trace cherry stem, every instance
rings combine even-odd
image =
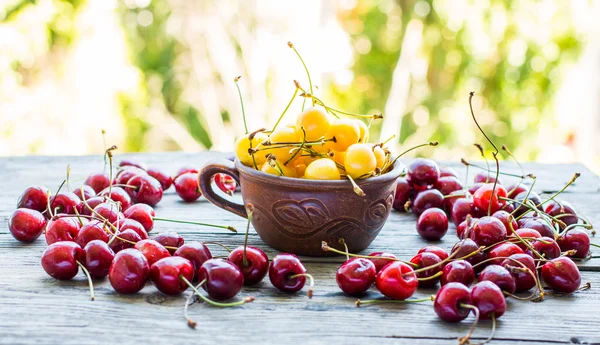
[[[94,301],[95,299],[94,293],[94,289],[92,279],[90,274],[86,267],[80,262],[77,259],[76,261],[77,265],[79,265],[79,266],[87,277],[89,287],[91,300]]]
[[[366,195],[362,189],[358,186],[354,180],[350,175],[346,175],[346,176],[351,183],[353,187],[353,190],[357,195],[362,197],[366,196]]]
[[[346,259],[347,261],[350,260],[349,252],[348,247],[344,239],[345,238],[340,238],[339,240],[340,244],[342,244],[344,246],[346,255]]]
[[[303,134],[303,137],[302,142],[300,146],[291,156],[284,164],[285,166],[295,158],[302,150],[305,145],[306,141],[306,131],[304,127],[302,125],[301,129]]]
[[[103,147],[106,153],[106,151],[107,147],[106,142],[106,132],[103,128],[101,131],[101,132],[103,144]],[[106,173],[106,168],[107,164],[106,155],[107,154],[105,153],[103,158],[104,162],[103,173]]]
[[[244,104],[243,99],[240,88],[238,82],[241,77],[242,76],[238,76],[234,78],[234,82],[236,86],[238,93],[240,101],[242,113],[243,120],[245,132],[245,134],[248,134],[248,129],[245,112]]]
[[[418,278],[416,279],[420,282],[423,281],[427,281],[436,279],[443,275],[443,273],[444,272],[440,271],[435,274],[431,276],[422,278]]]
[[[390,303],[404,304],[425,302],[434,300],[434,296],[430,296],[430,297],[419,299],[396,300],[390,299],[384,299],[366,300],[362,300],[358,299],[355,303],[357,307],[368,304]]]
[[[484,150],[481,144],[475,143],[474,145],[479,151],[486,164],[487,169],[487,177],[485,182],[488,183],[490,179],[490,171],[491,171],[488,159],[487,158],[485,155]]]
[[[596,248],[600,248],[600,245],[599,245],[595,243],[592,243],[591,241],[590,245],[596,247]]]
[[[460,302],[459,307],[473,310],[473,311],[475,315],[475,320],[473,324],[468,332],[465,336],[466,337],[459,338],[459,345],[469,344],[469,340],[472,334],[476,328],[480,317],[480,313],[479,309],[475,306],[468,304],[461,303]]]
[[[475,268],[486,263],[499,260],[508,260],[517,264],[522,267],[517,268],[523,272],[524,271],[530,274],[534,280],[536,284],[536,286],[541,288],[541,285],[539,284],[537,275],[523,263],[513,258],[509,257],[498,257],[494,258],[489,258],[478,263],[472,266]],[[506,295],[520,300],[533,300],[536,295],[535,291],[529,296],[525,298],[514,295],[505,291],[502,292]],[[543,293],[543,289],[539,291]],[[505,268],[510,271],[506,266]]]
[[[125,184],[112,184],[112,187],[123,187],[133,189],[138,189],[138,187],[136,186]],[[98,195],[102,195],[104,193],[109,190],[110,187],[106,187],[106,188],[99,192]]]
[[[523,181],[525,177],[525,174],[523,166],[521,164],[516,158],[513,154],[507,147],[506,145],[502,145],[501,149],[507,153],[515,162],[519,167],[522,175],[521,180],[520,179],[519,183],[520,185]],[[512,192],[512,190],[507,192]]]
[[[54,217],[54,214],[56,214],[56,212],[53,213],[51,207],[51,196],[50,198],[51,193],[49,191],[47,192],[48,200],[47,207],[50,217]],[[63,181],[60,185],[55,195],[58,195],[63,186],[66,182],[66,180],[63,180]]]
[[[561,225],[561,226],[566,227],[566,224],[562,221],[556,217],[549,214],[543,211],[538,209],[537,207],[541,205],[532,206],[531,204],[526,203],[513,199],[505,197],[498,197],[499,200],[501,200],[513,202],[518,204],[528,209],[533,212],[539,213],[553,220]],[[517,220],[521,219],[523,215],[520,216],[516,218],[514,219]],[[553,230],[557,230],[551,225],[553,224],[549,224]],[[532,201],[527,199],[526,199],[528,201]]]
[[[299,273],[301,274],[296,274],[289,277],[289,279],[295,279],[300,277],[304,277],[309,279],[309,287],[307,291],[307,295],[309,299],[312,299],[313,294],[314,280],[313,276],[307,273]]]
[[[321,246],[323,251],[330,251],[338,254],[345,255],[353,257],[369,259],[383,259],[391,261],[399,261],[404,263],[414,268],[415,268],[419,266],[415,264],[408,261],[406,261],[395,258],[379,256],[372,256],[355,254],[351,253],[343,252],[332,247],[328,246],[327,242],[323,241]]]
[[[179,220],[164,218],[157,217],[153,217],[153,220],[157,221],[172,222],[172,223],[187,224],[197,225],[216,228],[226,229],[232,232],[237,233],[237,231],[234,227],[230,226],[219,225],[200,222],[193,221]]]
[[[304,68],[308,78],[310,90],[310,93],[313,94],[313,86],[310,74],[308,69],[303,59],[292,43],[293,42],[289,41],[288,44],[289,47],[293,49],[293,50],[300,60]],[[315,102],[314,98],[313,101],[313,107],[315,103]],[[299,86],[299,84],[296,85]],[[303,109],[304,111],[304,106]]]
[[[546,203],[552,200],[557,196],[563,192],[581,176],[581,174],[579,173],[575,173],[571,180],[562,188],[558,191],[556,192],[550,197],[544,201],[539,204],[538,206],[542,206]]]
[[[185,303],[184,310],[184,317],[186,318],[188,326],[193,329],[195,329],[197,325],[197,322],[190,318],[188,314],[188,307],[190,303],[196,295],[193,291],[187,298]],[[196,286],[196,289],[200,288],[202,283]]]
[[[467,161],[463,158],[461,158],[461,163],[467,167],[471,166],[491,173],[497,173],[501,175],[519,178],[524,179],[527,177],[534,178],[532,177],[533,175],[532,174],[524,175],[519,175],[500,171],[490,170],[486,168],[473,163],[471,163]]]
[[[72,189],[70,185],[70,171],[71,173],[70,165],[67,165],[66,180],[66,187],[69,192]]]
[[[523,200],[523,202],[527,202],[528,199],[530,194],[532,191],[534,186],[537,181],[537,177],[533,176],[533,181],[526,194]],[[514,216],[514,214],[517,210],[519,208],[514,208],[516,209],[511,212],[511,216]],[[525,213],[523,213],[523,214],[516,218],[516,220],[520,219]]]
[[[108,156],[109,162],[109,185],[108,190],[109,188],[108,195],[112,195],[113,175],[113,158],[112,151],[117,149],[117,146],[114,145],[112,146],[106,150],[106,155]]]
[[[223,244],[218,242],[208,241],[206,242],[201,242],[205,245],[215,245],[219,246],[223,248],[230,253],[232,250],[227,246]]]
[[[249,203],[245,206],[248,221],[247,222],[247,226],[244,240],[243,255],[243,264],[244,266],[248,266],[247,255],[247,245],[248,241],[250,224],[251,222],[254,209],[253,204]]]
[[[407,153],[411,151],[422,147],[429,146],[436,146],[440,143],[437,141],[434,141],[422,144],[421,144],[408,149],[403,152],[397,156],[396,155],[395,159],[388,164],[386,166],[382,167],[382,173],[393,166],[398,159]]]
[[[447,262],[455,260],[464,260],[475,255],[476,255],[486,249],[484,248],[486,247],[479,247],[478,249],[462,257],[455,259],[453,257],[457,255],[458,251],[458,250],[453,253],[451,253],[448,257],[441,261],[432,265],[416,269],[412,272],[409,272],[402,274],[405,275],[420,273],[445,264]]]
[[[233,307],[242,305],[254,301],[254,297],[247,297],[240,301],[226,303],[214,301],[205,296],[201,294],[197,287],[196,287],[186,278],[182,275],[179,275],[179,278],[187,284],[194,292],[198,296],[203,300],[208,303],[214,306],[221,307]],[[208,279],[204,279],[196,286],[200,287],[206,283]]]
[[[274,132],[282,119],[288,110],[295,99],[297,95],[298,91],[298,87],[296,87],[293,95],[286,107],[282,113],[279,117],[271,131],[272,132]]]
[[[512,234],[522,243],[538,257],[538,258],[545,259],[538,251],[534,249],[532,245],[527,241],[522,238],[514,229],[512,225],[512,222],[510,222],[508,223]]]
[[[83,203],[93,214],[101,220],[105,222],[113,231],[108,231],[112,233],[112,236],[107,243],[108,244],[110,245],[114,240],[116,238],[119,231],[118,226],[121,218],[117,218],[117,226],[113,225],[112,223],[108,222],[108,220],[93,209],[88,203],[83,190],[83,184],[80,188]],[[117,207],[120,208],[120,203],[117,203]]]

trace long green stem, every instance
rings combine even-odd
[[[214,224],[205,223],[201,222],[193,221],[180,220],[170,219],[158,217],[153,217],[153,220],[158,221],[170,222],[174,223],[187,224],[205,226],[209,227],[226,229],[232,232],[237,233],[237,231],[234,227]]]
[[[239,77],[234,78],[234,80],[238,93],[240,101],[242,113],[243,120],[245,132],[245,134],[248,134],[248,128],[247,124],[245,111],[243,99],[240,88],[238,82],[241,77],[242,76],[237,76]]]
[[[243,255],[243,265],[246,266],[248,265],[247,256],[247,248],[249,233],[250,224],[251,222],[254,209],[253,205],[250,203],[248,203],[245,208],[246,208],[247,218],[247,225],[246,232],[244,240]]]
[[[311,96],[313,93],[313,86],[311,77],[308,69],[303,59],[292,43],[293,42],[288,42],[288,46],[293,49],[293,50],[300,60],[304,68],[308,78]],[[315,102],[313,99],[313,104],[314,106]]]
[[[255,299],[253,297],[249,297],[237,302],[232,302],[226,303],[214,301],[210,299],[202,294],[200,292],[189,280],[182,275],[178,277],[187,284],[196,294],[198,296],[203,300],[208,303],[214,306],[221,307],[233,307],[242,305],[251,302]],[[199,283],[198,286],[199,287],[205,284],[208,281],[205,279]]]
[[[563,192],[581,176],[581,174],[579,173],[575,173],[571,180],[562,188],[547,199],[539,204],[538,206],[542,206],[546,203],[552,200],[557,196]]]
[[[274,132],[282,119],[288,110],[295,99],[297,95],[298,91],[298,87],[296,87],[293,95],[286,107],[282,113],[279,117],[272,130],[270,131],[273,132]]]

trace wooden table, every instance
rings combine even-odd
[[[0,308],[0,344],[62,344],[117,343],[121,345],[137,343],[154,344],[179,343],[208,344],[399,344],[457,344],[457,337],[464,335],[473,321],[472,317],[458,324],[445,324],[438,319],[430,302],[410,305],[384,304],[358,308],[354,304],[356,299],[344,296],[335,283],[335,271],[344,258],[304,258],[308,271],[315,276],[315,296],[309,301],[304,291],[291,296],[276,291],[267,279],[257,286],[243,289],[241,296],[255,296],[257,301],[240,307],[220,309],[197,303],[190,307],[190,315],[199,322],[196,330],[189,329],[183,316],[184,297],[168,297],[157,291],[150,283],[138,294],[126,296],[115,293],[107,280],[96,282],[96,301],[90,301],[86,279],[81,272],[73,281],[60,282],[51,278],[41,269],[40,256],[46,244],[42,237],[32,244],[21,244],[12,238],[7,228],[7,218],[14,211],[17,198],[28,185],[44,185],[54,190],[64,178],[67,164],[71,165],[74,186],[78,186],[90,172],[101,171],[103,164],[101,156],[81,157],[24,157],[0,159]],[[591,281],[592,289],[569,296],[548,298],[540,303],[509,300],[507,312],[500,320],[493,344],[541,344],[600,343],[600,289],[600,258],[581,263],[583,282]],[[553,165],[525,164],[526,170],[538,176],[537,191],[557,190],[568,181],[575,172],[582,172],[582,177],[562,196],[596,224],[600,224],[600,179],[581,165]],[[397,254],[407,260],[426,243],[416,235],[414,215],[393,212],[385,227],[367,251],[386,250]],[[222,223],[244,230],[245,220],[213,206],[203,199],[193,204],[182,204],[171,188],[156,209],[158,216]],[[177,231],[187,240],[216,241],[235,246],[243,243],[243,232],[234,234],[213,229],[158,222],[154,232]],[[184,153],[134,155],[149,165],[161,167],[172,172],[182,165],[200,165],[207,159],[224,156],[217,153],[186,154]],[[486,339],[492,326],[484,321],[475,333],[474,341]],[[264,245],[252,230],[249,243],[262,247],[271,258],[277,253]],[[456,240],[452,228],[439,245],[448,249]],[[417,297],[431,295],[435,290],[418,290]],[[376,298],[381,295],[373,288],[365,298]],[[519,171],[507,164],[502,166],[509,171]],[[455,167],[465,176],[460,164],[452,163]],[[216,248],[214,255],[224,255],[224,251]]]

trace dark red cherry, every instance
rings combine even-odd
[[[131,178],[127,183],[126,191],[131,197],[133,203],[144,203],[154,207],[162,199],[163,191],[160,182],[148,175],[138,175]]]
[[[507,197],[507,193],[503,186],[497,185],[494,187],[494,183],[487,183],[476,190],[473,196],[473,203],[475,207],[483,211],[487,212],[491,203],[491,213],[501,210],[506,203],[506,201],[501,199]]]
[[[180,256],[185,258],[189,260],[194,265],[196,274],[194,279],[197,280],[198,273],[197,273],[200,268],[207,260],[212,259],[212,255],[208,247],[202,243],[197,241],[191,241],[193,242],[188,242],[179,247],[173,254],[175,256]]]
[[[156,262],[164,258],[172,256],[167,249],[155,240],[147,239],[139,241],[135,244],[134,248],[140,251],[145,257],[150,267]]]
[[[512,203],[506,203],[502,209],[502,210],[507,212],[511,214],[513,213],[515,209]]]
[[[422,214],[426,210],[432,208],[444,208],[444,196],[438,190],[434,189],[428,189],[430,190],[425,190],[417,194],[414,200],[411,204],[411,208],[414,214],[418,216]]]
[[[53,278],[61,280],[68,280],[73,278],[78,273],[79,267],[77,262],[84,262],[84,252],[82,248],[74,242],[68,241],[63,241],[51,244],[46,248],[42,254],[41,263],[44,270]]]
[[[197,200],[202,194],[199,188],[198,175],[197,173],[186,173],[177,177],[174,182],[175,189],[177,194],[186,202],[192,202]]]
[[[495,284],[503,291],[510,293],[514,293],[516,289],[516,282],[514,278],[509,271],[502,266],[493,264],[486,267],[479,275],[479,282],[484,281],[490,281]]]
[[[199,173],[199,170],[197,168],[190,166],[184,166],[179,169],[175,175],[175,179],[181,175],[188,173],[192,173],[197,174]]]
[[[499,265],[505,258],[510,256],[514,254],[523,254],[524,252],[520,247],[513,243],[506,242],[494,246],[488,253],[488,259],[497,259],[490,261],[490,264],[494,264]]]
[[[75,189],[73,193],[80,199],[83,200],[85,199],[86,201],[96,196],[97,194],[92,187],[87,185],[84,185],[80,188]]]
[[[556,217],[565,224],[565,226],[573,225],[578,223],[578,218],[577,214],[573,208],[568,202],[564,201],[559,202],[552,200],[545,205],[545,212],[551,216]]]
[[[469,186],[468,192],[472,195],[474,195],[476,191],[484,185],[486,184],[482,182],[477,182],[479,183],[474,183],[470,188]]]
[[[111,265],[115,255],[106,242],[99,240],[92,240],[86,244],[83,250],[85,259],[84,257],[83,263],[92,278],[99,279],[105,278],[108,274]]]
[[[373,259],[369,259],[374,263],[376,270],[377,273],[384,267],[391,262],[392,262],[397,259],[396,255],[392,254],[393,253],[381,252],[374,252],[370,254],[367,256],[377,257],[381,257],[382,258]],[[394,260],[383,259],[384,257],[393,259]]]
[[[497,243],[505,240],[507,236],[507,231],[502,222],[496,218],[490,216],[486,216],[481,218],[474,223],[472,228],[469,232],[469,237],[476,243],[480,246],[490,246]]]
[[[122,215],[117,204],[106,202],[99,204],[94,208],[94,216],[100,216],[102,220],[105,220],[111,223],[116,223],[116,221],[124,219],[123,213]]]
[[[367,291],[375,282],[377,271],[374,263],[368,259],[360,258],[352,258],[339,267],[336,273],[336,281],[341,290],[347,295],[356,296],[360,295]]]
[[[569,257],[562,257],[556,258],[544,264],[541,269],[541,275],[545,283],[553,290],[564,293],[571,293],[576,291],[579,287],[581,283],[581,276],[577,266]]]
[[[436,294],[434,302],[434,310],[439,318],[447,322],[458,322],[465,319],[470,314],[470,309],[462,307],[461,305],[471,305],[471,295],[469,289],[463,284],[455,282],[450,282],[450,283],[443,285],[441,289]]]
[[[468,235],[471,230],[473,226],[479,219],[480,218],[475,218],[467,217],[467,219],[466,219],[456,227],[456,234],[459,239],[469,238],[468,237]]]
[[[515,211],[514,216],[518,217],[525,213],[529,212],[531,207],[533,207],[532,204],[537,206],[541,203],[541,199],[538,194],[532,191],[528,195],[528,191],[525,191],[518,194],[513,198],[516,202],[513,202],[513,206],[515,207]],[[522,203],[525,203],[525,199],[527,196],[527,203],[528,207],[523,206]]]
[[[22,193],[17,202],[17,208],[25,208],[35,210],[39,212],[43,213],[47,210],[48,204],[48,189],[44,187],[33,186],[29,187]]]
[[[83,204],[81,200],[78,196],[71,192],[61,192],[51,198],[50,207],[52,211],[52,214],[57,214],[61,213],[68,214],[72,214],[81,213],[83,209]]]
[[[438,166],[433,160],[421,158],[418,158],[411,162],[408,168],[407,180],[412,184],[420,186],[425,186],[434,185],[437,181],[439,177],[440,173]]]
[[[472,255],[471,254],[479,250],[480,247],[471,239],[467,238],[456,243],[453,247],[451,251],[451,255],[456,252],[452,258],[460,259],[468,255],[471,255],[463,260],[469,262],[473,266],[483,261],[487,258],[485,252],[481,251],[477,253]]]
[[[118,231],[132,230],[136,232],[140,238],[142,240],[147,239],[148,235],[143,226],[138,222],[132,219],[125,218],[121,220],[112,224],[120,230]]]
[[[440,169],[439,167],[440,173],[440,178],[443,177],[447,177],[451,176],[454,177],[459,178],[459,176],[455,169],[451,167],[441,167]]]
[[[442,286],[453,282],[460,283],[469,286],[475,279],[475,273],[473,268],[471,264],[464,260],[456,260],[452,261],[444,266],[443,273],[440,280]]]
[[[8,221],[9,230],[14,238],[22,242],[32,242],[40,236],[46,227],[47,222],[45,217],[39,212],[35,210],[26,208],[20,208],[13,212]]]
[[[242,287],[244,278],[237,266],[228,261],[220,259],[210,259],[203,263],[198,272],[198,281],[206,281],[202,286],[209,296],[216,300],[226,300],[232,298],[238,294]]]
[[[89,176],[84,183],[84,184],[89,186],[92,187],[96,194],[99,193],[110,185],[110,181],[109,176],[103,173],[96,173],[89,175]]]
[[[284,253],[275,256],[272,260],[269,269],[269,278],[273,286],[283,292],[292,293],[299,291],[305,284],[306,280],[306,276],[301,276],[293,277],[302,274],[306,274],[306,269],[299,259],[295,255]]]
[[[401,261],[395,261],[385,266],[377,275],[376,280],[376,287],[386,297],[397,300],[404,300],[413,295],[417,288],[418,284],[417,277],[412,267]]]
[[[517,183],[519,184],[513,184],[506,187],[507,193],[507,197],[513,200],[515,196],[523,192],[526,192],[529,188],[523,184]]]
[[[561,251],[559,245],[554,239],[547,237],[543,236],[539,238],[531,241],[531,245],[540,255],[544,256],[545,259],[549,260],[557,258],[561,255]],[[537,257],[530,249],[526,249],[525,253],[530,255],[535,258]]]
[[[434,188],[439,191],[444,195],[448,195],[455,191],[459,191],[463,189],[462,185],[458,178],[453,176],[449,176],[445,177],[440,177],[436,183],[435,182]]]
[[[94,240],[99,240],[103,242],[107,243],[110,238],[109,234],[107,231],[103,222],[94,220],[81,227],[74,241],[79,244],[83,248],[90,242]]]
[[[155,212],[151,206],[142,203],[133,205],[124,212],[124,217],[130,219],[135,220],[141,224],[148,234],[153,228]]]
[[[84,215],[90,216],[94,215],[95,216],[92,211],[96,206],[105,202],[104,197],[98,196],[96,196],[89,199],[86,199],[85,202],[82,202],[83,205],[81,213]]]
[[[220,190],[227,194],[232,194],[236,189],[237,185],[234,179],[230,176],[226,174],[219,174],[215,174],[213,178],[216,185]]]
[[[405,212],[405,205],[407,201],[411,198],[414,193],[413,189],[411,187],[405,178],[398,178],[396,182],[396,192],[393,204],[393,208],[398,211]]]
[[[432,287],[436,285],[440,278],[430,278],[442,271],[443,265],[440,258],[436,255],[432,253],[420,253],[411,258],[410,262],[416,265],[418,269],[434,266],[436,266],[421,272],[416,273],[417,278],[426,280],[419,280],[418,283],[419,287]]]
[[[446,214],[451,215],[453,207],[456,201],[460,199],[466,198],[467,196],[466,192],[463,190],[459,190],[461,191],[456,191],[452,192],[446,196],[445,195],[444,202],[444,210],[448,213]]]
[[[127,192],[123,188],[119,187],[113,187],[106,190],[101,195],[106,196],[113,201],[120,204],[120,210],[123,211],[127,210],[132,204],[131,198]]]
[[[554,238],[556,233],[549,224],[549,222],[540,217],[536,217],[532,218],[523,218],[518,221],[519,228],[526,228],[533,229],[539,232],[541,236],[544,236]]]
[[[492,318],[492,314],[496,318],[502,317],[506,310],[506,301],[504,295],[499,287],[491,281],[486,281],[478,282],[471,290],[471,300],[473,305],[479,309],[480,315],[480,319],[488,319]]]
[[[443,249],[437,246],[429,245],[418,250],[417,254],[422,253],[432,253],[438,256],[442,261],[448,259],[449,255],[446,250]]]
[[[121,185],[126,185],[130,179],[136,176],[141,175],[147,175],[147,171],[132,166],[129,166],[122,168],[117,174],[115,179],[115,183]]]
[[[269,268],[269,260],[266,254],[260,248],[249,246],[239,246],[230,253],[227,260],[236,265],[240,270],[244,277],[244,285],[253,285],[258,283],[263,280],[267,273]],[[245,251],[246,259],[244,262],[244,252]]]
[[[451,218],[456,227],[466,219],[467,215],[471,214],[473,216],[475,212],[475,208],[473,204],[473,200],[468,198],[460,198],[454,202],[451,213]]]
[[[477,183],[491,183],[493,184],[496,180],[498,185],[502,185],[502,182],[500,178],[496,179],[495,173],[479,171],[474,177],[474,182]]]
[[[185,242],[182,236],[175,232],[165,232],[157,234],[152,238],[158,242],[169,250],[172,256],[176,250],[172,248],[178,248],[182,246]]]
[[[121,250],[116,254],[110,267],[108,276],[111,284],[115,291],[122,294],[130,294],[138,292],[144,287],[149,275],[150,268],[144,255],[139,251],[132,248]]]
[[[49,244],[51,244],[62,241],[75,241],[80,229],[80,224],[76,218],[64,217],[52,220],[48,223],[45,234],[46,242]]]
[[[158,181],[159,181],[163,190],[164,191],[165,191],[170,188],[173,183],[173,178],[160,169],[156,168],[148,168],[147,173]]]
[[[538,231],[532,229],[526,228],[521,228],[514,232],[518,235],[523,239],[526,240],[530,240],[534,238],[538,238],[541,237],[541,236]],[[527,250],[527,246],[523,243],[514,235],[514,234],[510,236],[511,241],[512,241],[523,250]]]
[[[147,168],[145,164],[134,159],[124,159],[120,161],[119,166],[120,167],[130,167],[130,166],[138,168],[144,170],[148,169]]]
[[[437,241],[441,239],[446,233],[448,229],[448,220],[446,215],[444,211],[438,208],[431,208],[426,210],[420,215],[416,224],[416,228],[419,235],[426,240],[431,241]]]
[[[576,250],[575,254],[569,255],[572,257],[585,259],[588,255],[590,247],[590,239],[586,231],[579,229],[575,228],[569,230],[562,234],[558,237],[557,242],[562,251]]]
[[[521,292],[529,290],[537,284],[533,275],[536,273],[535,263],[532,257],[526,254],[513,254],[503,261],[500,265],[509,271],[515,280],[516,286],[516,292]],[[530,270],[530,271],[523,270],[526,268]],[[523,265],[519,264],[520,261]]]
[[[143,239],[133,230],[125,230],[118,233],[118,238],[115,238],[109,245],[112,250],[116,253],[129,248],[133,248],[136,243]]]
[[[513,231],[518,229],[518,224],[514,217],[508,212],[504,210],[500,210],[493,213],[492,217],[499,219],[504,225],[507,231],[507,234],[510,235],[514,232]]]
[[[152,265],[150,269],[150,279],[158,290],[167,295],[178,295],[185,291],[189,285],[185,282],[184,277],[188,282],[192,281],[194,274],[194,268],[191,262],[183,257],[174,256],[172,257],[166,257],[159,260]]]

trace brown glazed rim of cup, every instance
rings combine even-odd
[[[339,189],[347,189],[350,184],[349,180],[312,180],[279,176],[265,173],[243,164],[236,157],[235,162],[236,169],[247,178],[261,182],[289,187],[301,187],[299,188],[315,187],[322,189],[338,190]],[[405,167],[400,161],[396,161],[392,170],[382,175],[359,180],[355,180],[357,184],[362,187],[369,186],[375,184],[387,182],[397,179],[401,174]]]

